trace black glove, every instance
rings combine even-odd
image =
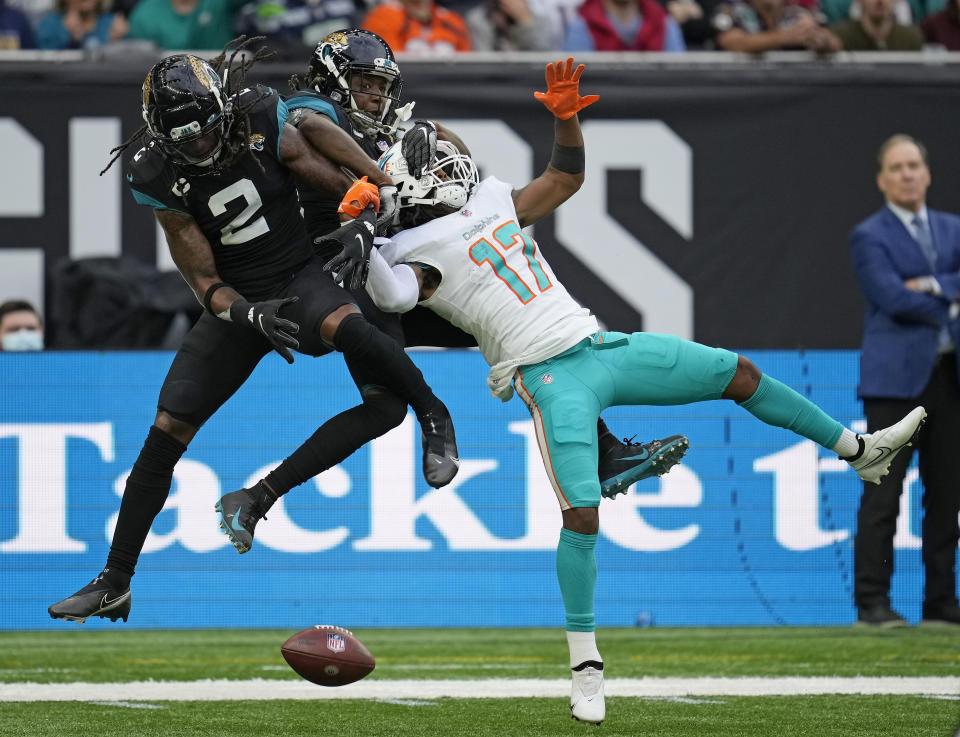
[[[417,120],[412,128],[406,132],[401,140],[401,152],[406,162],[409,172],[415,177],[420,178],[431,165],[436,154],[437,144],[437,128],[430,120]]]
[[[323,268],[325,272],[335,272],[334,279],[337,283],[343,285],[349,277],[348,285],[350,289],[359,289],[365,286],[369,265],[369,257],[373,247],[376,215],[372,205],[368,205],[359,217],[345,224],[338,229],[324,236],[314,239],[315,246],[322,248],[334,242],[340,245],[340,252],[326,263]]]
[[[287,298],[251,303],[241,298],[231,304],[229,310],[231,322],[251,327],[264,335],[277,352],[290,364],[294,363],[294,358],[290,348],[299,348],[299,341],[292,336],[299,332],[299,324],[279,317],[278,313],[284,306],[298,301],[300,297],[292,296]]]

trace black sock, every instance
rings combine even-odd
[[[128,588],[130,583],[131,574],[114,568],[107,567],[103,569],[101,575],[114,589],[122,591]]]
[[[266,514],[272,507],[276,501],[282,494],[275,491],[272,486],[265,477],[252,486],[252,490],[258,494],[256,510],[262,518],[266,519]]]
[[[294,487],[306,481],[340,462],[371,440],[384,434],[400,424],[406,415],[406,403],[391,392],[377,388],[368,388],[364,393],[364,403],[340,413],[326,422],[305,442],[275,469],[266,476],[265,481],[276,496],[281,496]]]
[[[598,417],[597,423],[598,437],[598,443],[599,455],[603,456],[612,448],[621,444],[606,425],[602,417]]]
[[[113,540],[107,561],[111,576],[127,575],[132,576],[140,553],[153,521],[162,509],[169,493],[174,467],[186,449],[185,445],[153,425],[127,480]],[[111,578],[112,583],[118,579]]]
[[[333,342],[336,349],[349,358],[351,363],[372,377],[376,377],[377,383],[389,389],[410,405],[418,417],[433,409],[439,401],[425,381],[420,371],[396,342],[367,321],[362,315],[354,313],[342,319],[334,336]]]

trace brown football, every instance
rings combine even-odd
[[[360,680],[374,670],[375,660],[367,647],[347,629],[330,625],[317,625],[292,635],[281,647],[281,653],[292,669],[304,679],[322,686],[340,686]]]

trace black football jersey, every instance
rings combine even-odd
[[[392,144],[394,139],[382,134],[375,139],[356,134],[345,110],[325,95],[309,90],[300,90],[287,97],[286,104],[291,112],[300,109],[309,110],[325,115],[351,136],[358,144],[373,160],[377,160]],[[304,189],[299,192],[308,233],[314,237],[327,234],[340,226],[337,209],[341,201],[316,191]],[[321,255],[333,256],[335,252]]]
[[[300,211],[294,176],[279,157],[279,138],[288,114],[287,106],[275,90],[259,85],[241,93],[240,106],[249,102],[251,96],[261,96],[249,113],[250,132],[247,144],[249,149],[227,170],[198,176],[169,162],[155,145],[150,144],[138,151],[128,165],[126,178],[137,203],[155,208],[178,211],[192,216],[210,242],[219,276],[249,300],[260,300],[272,295],[290,280],[297,269],[311,257],[312,249]]]

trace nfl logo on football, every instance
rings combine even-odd
[[[344,652],[346,648],[345,639],[339,633],[328,633],[326,645],[327,649],[335,653]]]

